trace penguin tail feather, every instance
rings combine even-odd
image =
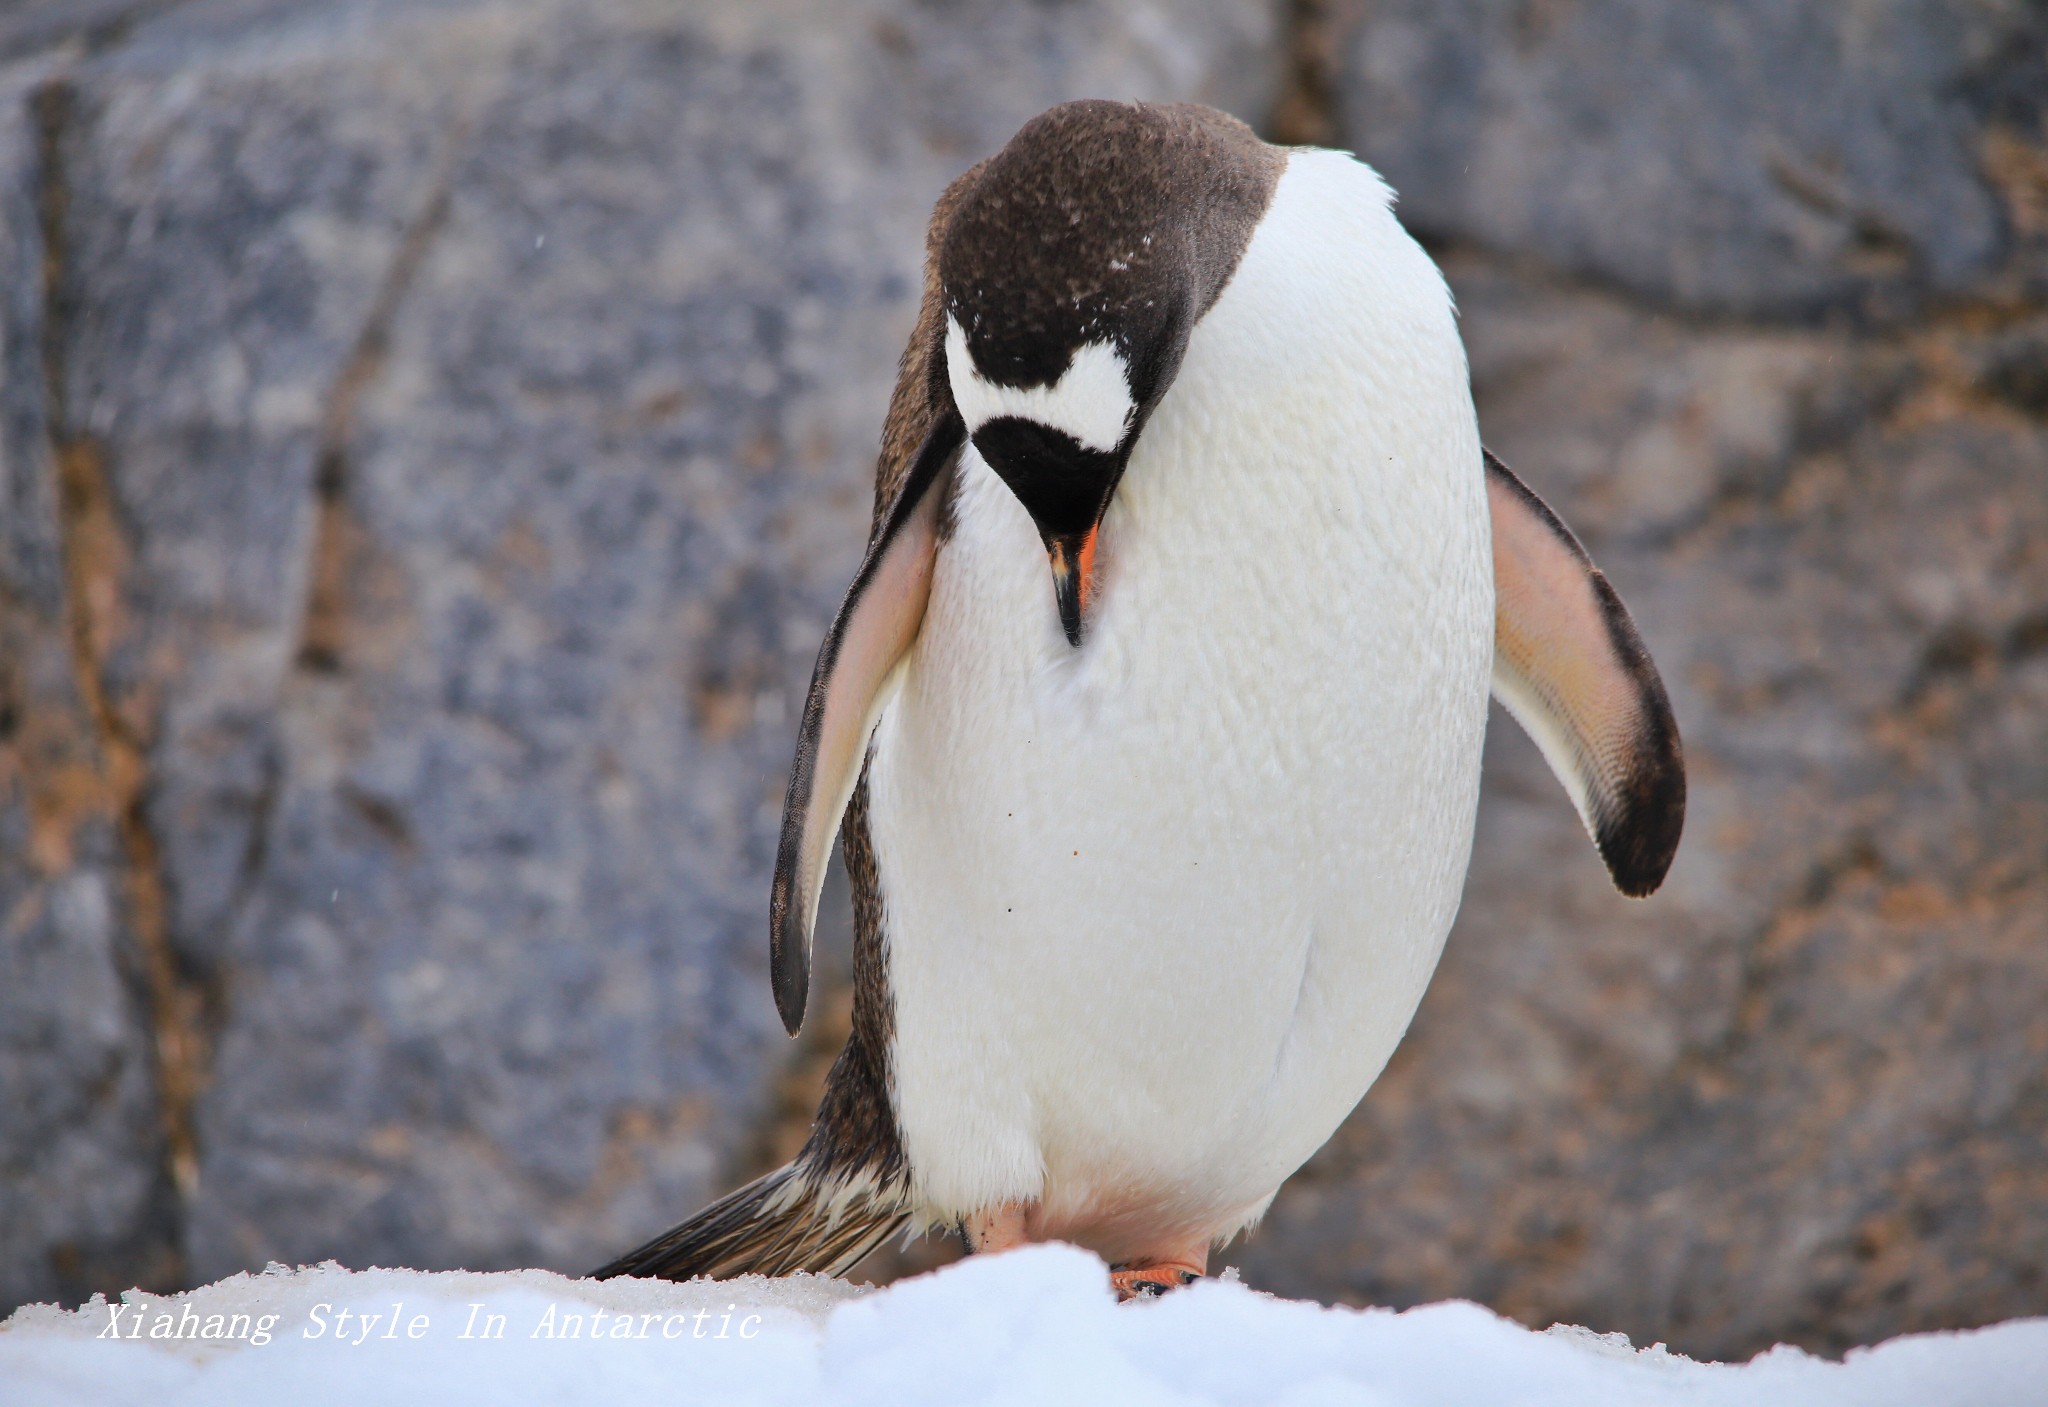
[[[591,1273],[598,1279],[628,1276],[686,1280],[698,1277],[723,1278],[751,1274],[777,1276],[800,1272],[842,1275],[910,1221],[911,1211],[904,1181],[861,1168],[834,1174],[817,1172],[802,1158],[767,1174],[716,1201],[688,1221]]]

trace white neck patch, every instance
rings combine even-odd
[[[947,368],[954,399],[970,434],[992,420],[1003,417],[1020,417],[1066,433],[1084,447],[1103,452],[1114,451],[1121,442],[1136,408],[1130,393],[1125,360],[1110,342],[1089,342],[1077,348],[1065,373],[1052,385],[1019,390],[983,380],[974,366],[963,329],[949,314],[946,341]]]

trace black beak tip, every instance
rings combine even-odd
[[[1082,641],[1083,622],[1077,579],[1069,573],[1056,579],[1056,595],[1059,618],[1066,638],[1070,646],[1078,648]]]

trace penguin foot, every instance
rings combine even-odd
[[[1136,1266],[1116,1265],[1111,1267],[1112,1287],[1120,1303],[1146,1298],[1155,1298],[1202,1278],[1202,1272],[1179,1264],[1170,1263]]]
[[[1204,1240],[1188,1242],[1164,1238],[1164,1244],[1157,1243],[1140,1258],[1110,1265],[1112,1287],[1119,1303],[1158,1297],[1205,1276],[1210,1245]],[[1012,1202],[988,1205],[961,1218],[956,1229],[970,1254],[998,1253],[1046,1239],[1033,1224],[1037,1207],[1034,1203]]]

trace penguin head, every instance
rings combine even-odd
[[[1093,566],[1098,531],[1146,422],[1179,371],[1191,332],[1221,291],[1264,209],[1284,158],[1235,120],[1204,107],[1086,101],[1057,106],[1028,124],[970,180],[939,240],[937,264],[944,311],[944,386],[979,454],[1028,511],[1048,556],[1059,618],[1070,645],[1080,645],[1093,600]]]

